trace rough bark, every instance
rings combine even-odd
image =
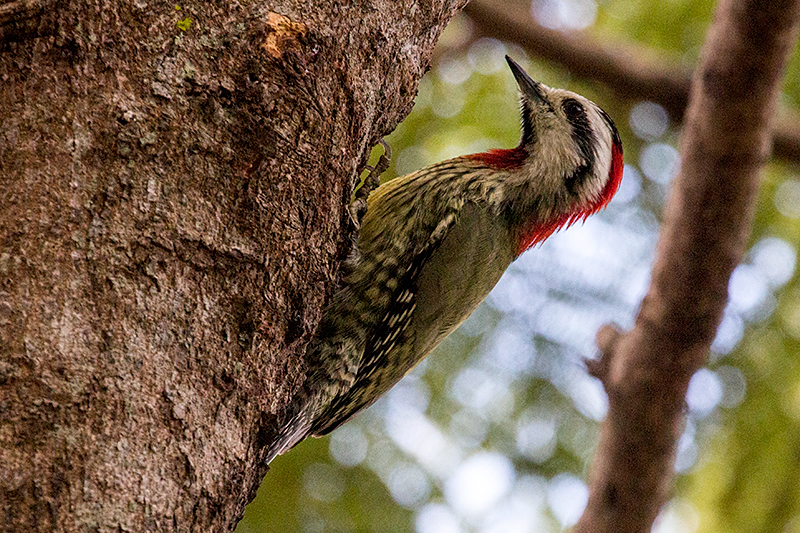
[[[681,146],[682,165],[665,208],[665,220],[657,249],[651,284],[632,331],[622,336],[607,327],[598,336],[604,359],[592,369],[602,380],[609,395],[609,408],[592,468],[588,506],[575,532],[648,532],[671,486],[675,448],[683,422],[682,406],[691,375],[704,363],[726,304],[729,276],[744,254],[759,183],[759,171],[769,152],[770,126],[782,71],[797,34],[800,0],[721,0],[694,75]]]
[[[274,422],[304,374],[303,352],[349,240],[347,206],[354,181],[372,146],[408,113],[434,42],[462,0],[276,1],[267,4],[70,1],[38,0],[0,4],[0,472],[0,531],[222,531],[234,526],[265,472],[261,454],[275,431]]]
[[[618,97],[631,100],[648,100],[660,103],[677,121],[683,116],[688,103],[691,73],[686,69],[663,59],[656,51],[644,49],[641,45],[633,46],[620,43],[609,43],[593,37],[587,33],[566,33],[541,27],[533,21],[526,4],[501,0],[472,0],[464,10],[475,22],[476,36],[488,36],[517,43],[538,56],[561,65],[580,78],[601,82],[611,89]],[[773,155],[786,161],[800,162],[800,126],[797,115],[783,111],[773,125]]]

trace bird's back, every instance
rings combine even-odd
[[[380,208],[367,211],[362,232],[366,246],[361,252],[365,258],[348,278],[343,289],[334,300],[334,306],[372,305],[371,313],[365,315],[367,335],[354,383],[346,392],[335,399],[311,429],[316,436],[328,433],[390,389],[472,313],[496,283],[513,258],[510,233],[504,225],[490,222],[498,217],[491,205],[457,201],[436,219],[450,223],[439,227],[422,227],[423,221],[431,217],[418,216],[417,211],[436,203],[435,198],[411,197],[403,194],[402,183],[390,183],[375,191]],[[412,227],[406,226],[404,235],[392,235],[389,227],[384,226],[386,214],[380,211],[402,212],[411,222]],[[404,248],[405,243],[419,240],[404,241],[410,231],[429,233],[428,245],[415,249]],[[385,256],[403,259],[393,264],[369,260]],[[393,187],[388,190],[380,190],[389,185]],[[392,201],[403,204],[393,206]]]

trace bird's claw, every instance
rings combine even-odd
[[[387,142],[382,138],[378,141],[384,147],[384,152],[380,157],[375,166],[367,165],[363,169],[369,171],[361,187],[356,190],[353,201],[350,206],[349,213],[353,227],[359,230],[367,207],[367,198],[372,191],[380,185],[380,177],[382,173],[388,169],[391,161],[391,149]]]

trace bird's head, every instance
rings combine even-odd
[[[623,168],[622,145],[618,132],[611,118],[598,106],[589,100],[569,90],[551,88],[533,80],[514,60],[505,56],[519,87],[522,128],[520,146],[509,150],[495,150],[470,156],[491,167],[510,171],[512,179],[535,191],[534,203],[536,212],[525,225],[518,249],[518,253],[542,241],[555,231],[587,217],[607,205],[620,185]]]

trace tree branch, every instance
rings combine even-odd
[[[520,4],[501,0],[472,0],[463,11],[473,19],[478,36],[489,36],[517,43],[542,58],[561,65],[581,78],[597,81],[606,85],[621,98],[659,102],[674,117],[683,117],[688,100],[691,72],[674,64],[670,64],[659,58],[656,52],[622,44],[608,45],[586,34],[577,35],[544,28],[534,22],[528,10]],[[800,162],[800,127],[796,118],[782,117],[773,125],[773,155],[787,161]]]
[[[705,360],[727,301],[727,287],[731,272],[742,258],[749,232],[759,181],[759,171],[769,151],[770,125],[782,70],[797,33],[800,1],[721,0],[695,73],[682,142],[682,169],[673,186],[667,205],[650,288],[632,331],[611,343],[604,333],[605,354],[600,368],[606,368],[604,383],[609,396],[609,413],[604,423],[592,470],[588,508],[575,529],[576,533],[612,531],[648,532],[670,488],[676,443],[684,420],[681,413],[689,380]]]

